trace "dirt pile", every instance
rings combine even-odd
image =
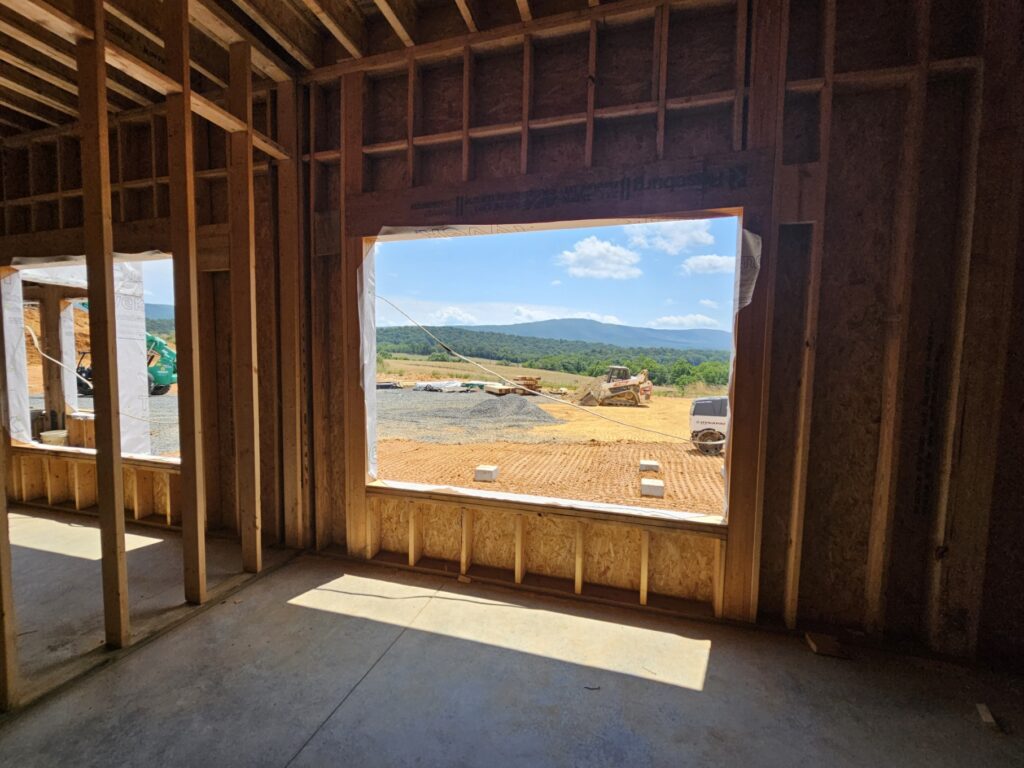
[[[496,420],[535,424],[557,423],[559,420],[546,412],[533,402],[533,398],[519,395],[508,395],[500,397],[491,396],[477,403],[466,412],[466,418],[483,421],[492,421]]]

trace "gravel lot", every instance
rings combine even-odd
[[[376,390],[378,439],[401,438],[423,442],[444,443],[488,442],[503,440],[517,442],[547,442],[550,438],[528,432],[535,426],[542,424],[557,424],[561,421],[538,407],[536,403],[537,398],[512,395],[498,397],[478,391],[463,393],[447,393],[402,390]]]
[[[162,396],[150,397],[149,404],[151,422],[150,426],[152,445],[152,454],[157,455],[178,455],[180,450],[178,426],[178,399],[176,394],[170,393]],[[85,411],[90,411],[94,410],[93,397],[79,396],[79,409]],[[30,401],[30,408],[43,408],[43,396],[31,396]]]

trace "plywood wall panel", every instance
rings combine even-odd
[[[515,567],[515,541],[514,518],[511,514],[475,509],[472,554],[472,562],[475,564],[511,570]]]
[[[388,498],[380,498],[375,502],[379,504],[381,541],[380,545],[382,551],[404,554],[408,551],[408,511],[411,505],[404,500]]]
[[[436,147],[425,147],[417,150],[417,185],[452,185],[461,181],[462,159],[462,150],[461,145],[448,145]]]
[[[650,534],[649,555],[649,590],[654,593],[701,601],[712,600],[714,565],[714,540],[676,532],[656,532]]]
[[[527,515],[524,520],[524,560],[526,573],[560,578],[573,579],[575,572],[575,520]]]
[[[570,126],[565,128],[530,132],[530,155],[529,159],[531,172],[557,173],[561,171],[578,168],[583,165],[586,136],[585,126]]]
[[[408,103],[407,105],[407,89],[408,79],[405,73],[366,80],[366,107],[364,111],[364,129],[365,143],[369,144],[406,139]]]
[[[423,68],[420,73],[420,89],[421,97],[417,100],[421,105],[420,122],[418,134],[423,135],[459,130],[462,125],[462,62],[461,58],[456,61],[447,62]]]
[[[913,50],[913,12],[911,0],[836,0],[836,72],[845,72],[902,66],[911,62]]]
[[[885,302],[893,254],[893,222],[905,101],[902,90],[837,95],[834,102],[821,293],[821,303],[808,476],[803,565],[800,589],[800,616],[841,625],[858,625],[863,617],[867,541],[873,494],[881,408],[881,381]]]
[[[726,152],[731,148],[731,139],[730,130],[732,117],[731,106],[725,105],[698,109],[690,109],[668,113],[666,118],[665,159],[681,159]]]
[[[823,74],[822,47],[822,39],[824,0],[790,0],[789,13],[789,27],[787,61],[787,80],[798,80],[819,77]]]
[[[931,12],[930,35],[930,55],[932,59],[952,58],[975,55],[981,51],[982,4],[976,0],[930,0]]]
[[[584,563],[583,574],[584,584],[595,584],[639,591],[640,582],[641,546],[641,530],[595,523],[589,523],[585,525],[584,542]]]
[[[556,116],[585,112],[587,107],[587,91],[589,40],[589,34],[580,34],[535,42],[533,69],[533,104],[532,115],[537,118]]]
[[[476,179],[503,178],[518,174],[520,166],[520,137],[516,137],[481,140],[473,142],[473,156],[474,174]]]
[[[620,26],[599,26],[597,57],[596,107],[601,107],[649,101],[652,97],[653,45],[654,23],[652,18],[639,23]]]
[[[818,93],[792,93],[786,95],[783,135],[783,163],[788,164],[810,163],[819,160],[820,102]]]
[[[734,85],[736,42],[736,14],[734,8],[673,11],[670,16],[668,56],[667,94],[669,98],[711,93],[731,89]]]
[[[949,387],[950,336],[952,332],[954,288],[952,277],[956,271],[958,218],[966,124],[967,82],[959,78],[942,78],[929,81],[925,118],[925,134],[928,138],[922,148],[922,180],[917,225],[905,369],[901,398],[903,405],[900,432],[900,459],[894,508],[893,543],[887,598],[887,625],[895,635],[914,635],[921,629],[926,591],[926,568],[929,557],[931,522],[937,500],[937,475],[945,432],[942,406],[943,394]]]
[[[657,158],[656,133],[656,117],[652,115],[636,118],[599,121],[595,124],[593,161],[595,166],[605,166],[609,167],[642,165],[655,162]]]
[[[409,186],[408,169],[408,164],[405,153],[400,154],[372,157],[368,159],[365,181],[367,191],[383,191],[403,189]]]
[[[508,50],[477,56],[473,64],[473,80],[471,102],[472,109],[471,126],[482,126],[516,122],[522,117],[521,95],[523,75],[523,57],[521,45]]]
[[[762,562],[759,597],[759,613],[776,616],[782,616],[792,491],[792,482],[804,340],[805,311],[813,230],[812,225],[790,225],[780,227],[773,320],[767,442],[771,449],[767,451],[762,528]]]
[[[422,533],[422,550],[423,556],[458,562],[461,554],[462,520],[462,511],[459,506],[439,503],[421,503],[416,506]]]

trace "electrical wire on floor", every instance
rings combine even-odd
[[[62,368],[74,374],[76,378],[87,384],[91,388],[93,384],[76,370],[56,359],[46,354],[42,349],[36,334],[30,326],[25,325],[25,329],[30,336],[36,349],[41,356]],[[179,421],[168,421],[145,418],[129,413],[120,410],[118,415],[139,421],[153,424],[173,426],[177,426]],[[78,411],[84,413],[95,413],[95,411],[79,407]]]
[[[708,446],[724,446],[728,440],[714,441],[695,441],[691,438],[664,432],[628,423],[588,409],[585,407],[543,392],[534,392],[539,396],[561,404],[568,405],[582,412],[605,421],[636,430],[693,444]],[[493,377],[513,387],[518,387],[522,385],[509,379],[456,351],[386,297],[377,294],[376,298],[384,301],[422,331],[451,355],[478,368]]]

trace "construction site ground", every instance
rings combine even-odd
[[[380,479],[423,483],[710,514],[721,514],[724,506],[724,456],[705,456],[685,441],[636,429],[640,427],[687,437],[691,398],[656,396],[643,407],[593,407],[582,410],[569,404],[515,395],[499,398],[483,393],[450,394],[383,390],[378,392],[378,475]],[[644,474],[665,481],[664,499],[640,496],[640,459],[655,459],[661,463],[662,472]],[[398,400],[422,404],[423,414],[435,414],[416,423],[391,418]],[[483,403],[503,403],[510,414],[506,419],[495,413],[485,422],[466,415]],[[500,473],[496,482],[474,482],[474,468],[481,464],[497,464]],[[515,421],[515,410],[528,417]],[[512,406],[517,400],[529,407]]]

